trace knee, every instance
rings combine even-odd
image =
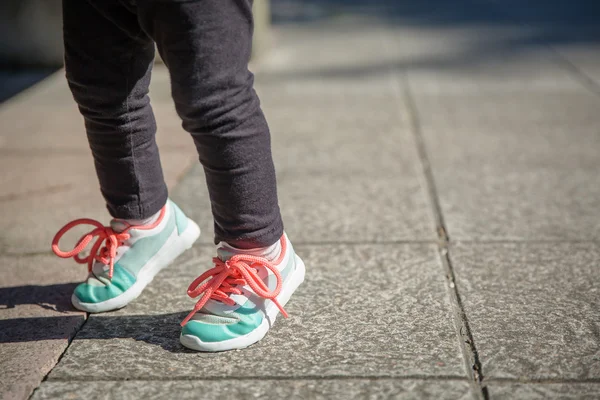
[[[219,135],[232,131],[245,122],[251,120],[261,113],[259,100],[253,88],[253,78],[251,77],[244,82],[238,84],[209,82],[191,90],[178,90],[174,88],[173,93],[176,109],[183,123],[183,127],[194,136]]]

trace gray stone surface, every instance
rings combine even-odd
[[[365,376],[380,377],[441,376],[464,377],[463,365],[450,316],[446,288],[434,245],[373,245],[339,246],[298,246],[298,252],[303,258],[309,270],[306,281],[286,307],[291,317],[287,320],[281,318],[264,340],[246,350],[214,354],[203,354],[187,350],[178,343],[179,323],[194,302],[186,298],[185,288],[210,260],[212,249],[201,246],[174,267],[162,272],[137,301],[125,309],[109,314],[92,316],[73,342],[60,364],[51,372],[50,379],[147,379],[233,377],[298,377]]]
[[[453,246],[450,252],[457,278],[457,283],[473,333],[483,368],[483,375],[488,378],[565,379],[600,379],[600,339],[598,334],[600,317],[600,289],[598,285],[598,266],[600,262],[600,246],[596,243],[551,243],[539,244],[530,243],[526,244],[461,244]]]
[[[600,398],[600,383],[558,383],[530,384],[508,383],[492,383],[487,386],[490,394],[490,399],[495,400],[530,399],[531,400],[595,400]]]
[[[351,88],[362,84],[361,80],[384,75],[395,60],[395,54],[388,53],[382,41],[382,23],[376,19],[363,15],[358,17],[349,16],[335,20],[331,18],[325,22],[317,21],[299,26],[290,25],[275,31],[275,46],[264,58],[259,65],[260,71],[268,72],[270,82],[285,82],[296,80],[316,79],[325,84],[332,81],[338,82],[352,80],[347,86]]]
[[[232,398],[239,399],[280,399],[284,398],[303,399],[391,399],[391,398],[404,400],[415,399],[466,400],[473,399],[468,382],[459,380],[445,381],[377,379],[332,380],[328,379],[311,380],[237,380],[199,381],[153,381],[65,382],[47,381],[37,390],[32,400],[64,398],[106,399],[161,399],[165,398],[196,399]]]
[[[519,96],[517,94],[525,90],[536,93],[554,93],[564,91],[570,92],[582,90],[581,83],[574,74],[557,63],[557,56],[546,49],[529,51],[525,54],[496,55],[496,59],[488,60],[483,63],[467,63],[454,68],[442,69],[410,69],[405,71],[405,75],[408,76],[411,90],[417,96],[441,96],[440,102],[444,101],[449,96],[462,96],[466,97],[503,94]],[[400,70],[397,74],[402,75],[404,71]],[[421,110],[427,111],[428,107]],[[424,117],[429,117],[428,112]]]
[[[584,240],[600,238],[600,225],[597,218],[600,205],[600,139],[598,134],[600,98],[582,89],[558,90],[518,90],[494,93],[415,95],[420,114],[420,120],[444,216],[450,237],[457,240]]]
[[[597,213],[600,196],[600,179],[597,173],[600,166],[600,138],[598,134],[600,97],[583,86],[588,85],[561,58],[561,54],[583,69],[593,71],[597,65],[595,46],[588,38],[595,37],[575,24],[570,31],[560,24],[561,20],[553,2],[537,2],[535,6],[526,6],[522,3],[477,2],[468,8],[478,21],[495,21],[494,23],[454,24],[442,27],[402,24],[384,30],[385,45],[398,61],[394,66],[401,86],[407,83],[414,97],[445,221],[451,238],[459,240],[583,240],[600,237]],[[569,10],[569,17],[588,16],[577,2]],[[431,11],[442,19],[451,17],[444,3]],[[558,42],[559,55],[548,46],[553,40]],[[534,21],[529,21],[531,10],[536,10]],[[543,23],[547,17],[554,21],[547,26]]]
[[[451,26],[444,29],[424,29],[420,26],[393,26],[385,30],[384,37],[386,48],[396,61],[392,66],[397,71],[407,72],[415,84],[415,91],[421,92],[439,89],[440,83],[445,90],[451,89],[457,94],[468,94],[474,91],[503,91],[526,88],[545,89],[579,86],[577,79],[557,61],[557,55],[544,46],[533,46],[525,51],[517,47],[512,48],[505,43],[531,36],[532,28],[518,23],[497,25],[467,25]]]
[[[68,339],[73,337],[84,321],[85,314],[74,310],[70,303],[70,296],[74,287],[73,279],[77,275],[74,270],[66,270],[51,256],[0,256],[0,270],[6,271],[0,275],[0,372],[0,396],[4,399],[26,399],[56,363],[59,357],[67,347]]]

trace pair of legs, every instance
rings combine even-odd
[[[215,243],[225,242],[240,248],[265,247],[277,242],[284,232],[278,204],[269,130],[253,87],[253,76],[248,70],[253,28],[252,0],[63,0],[66,75],[71,90],[83,116],[102,193],[112,216],[121,219],[145,219],[157,213],[165,205],[168,196],[155,139],[156,125],[148,94],[152,67],[155,55],[155,44],[170,72],[173,101],[185,128],[192,136],[205,172],[214,217]]]

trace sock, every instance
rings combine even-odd
[[[148,218],[144,219],[121,219],[121,221],[123,221],[133,226],[142,226],[149,225],[157,221],[160,215],[161,210],[157,212],[157,213]]]
[[[279,240],[271,246],[249,249],[239,249],[224,242],[221,242],[220,247],[232,253],[237,254],[245,254],[252,255],[265,258],[270,261],[274,261],[280,256],[282,248],[281,247],[281,243]]]

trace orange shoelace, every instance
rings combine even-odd
[[[109,266],[109,279],[112,279],[114,270],[114,260],[116,256],[117,248],[130,238],[130,234],[127,231],[133,226],[127,226],[122,232],[116,232],[110,227],[105,226],[96,220],[83,218],[75,220],[70,222],[60,229],[54,237],[52,243],[52,249],[55,254],[62,258],[68,258],[73,257],[76,262],[82,264],[88,263],[88,272],[92,271],[94,261],[98,261]],[[71,229],[79,225],[91,225],[97,227],[81,237],[73,249],[69,251],[61,251],[58,244],[63,235]],[[163,207],[157,220],[150,225],[144,226],[136,226],[135,229],[152,229],[158,225],[163,219],[165,212],[165,207]],[[96,241],[93,245],[88,256],[83,258],[79,255],[95,237],[97,237]]]
[[[209,299],[217,300],[231,306],[235,304],[234,300],[230,298],[230,294],[244,294],[238,286],[248,285],[258,296],[271,300],[279,309],[283,316],[287,319],[288,315],[276,298],[282,289],[282,276],[276,266],[283,259],[286,249],[286,241],[283,236],[280,240],[282,246],[279,258],[273,263],[264,258],[250,255],[240,254],[232,256],[229,260],[224,261],[217,257],[212,259],[215,266],[202,274],[190,284],[187,293],[192,298],[202,296],[187,317],[181,323],[182,327],[193,317],[195,313],[202,309]],[[269,291],[268,287],[258,275],[259,267],[272,271],[276,278],[277,285],[273,291]]]

